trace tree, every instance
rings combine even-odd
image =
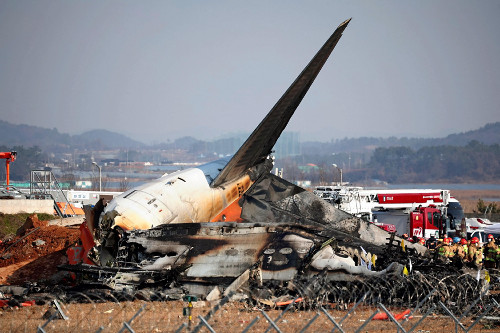
[[[130,187],[130,184],[127,178],[128,177],[124,177],[119,183],[119,191],[123,192],[127,191]]]
[[[10,179],[18,181],[26,181],[30,179],[30,171],[36,169],[41,169],[44,165],[44,160],[46,160],[46,155],[41,153],[41,149],[37,146],[26,148],[22,146],[16,146],[10,147],[4,146],[0,146],[0,151],[5,152],[17,151],[17,156],[15,161],[10,164]],[[5,180],[5,163],[0,162],[4,166],[0,168],[0,174]]]
[[[496,204],[497,203],[491,203],[487,204],[480,198],[477,203],[475,212],[483,214],[494,214],[499,212],[499,210]]]
[[[487,207],[483,200],[480,198],[477,203],[476,207],[477,213],[484,213]]]

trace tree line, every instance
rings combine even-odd
[[[429,146],[416,149],[402,146],[396,147],[380,147],[375,149],[371,155],[365,152],[341,153],[334,154],[328,151],[311,154],[304,153],[299,156],[289,157],[276,160],[276,166],[284,169],[284,178],[291,181],[304,180],[310,180],[313,184],[336,182],[340,181],[339,169],[343,169],[343,181],[352,182],[366,182],[374,179],[394,183],[454,182],[458,183],[469,182],[500,182],[500,146],[496,144],[488,145],[474,140],[463,146]],[[2,145],[0,151],[9,152],[14,150],[18,152],[16,161],[10,165],[10,180],[29,181],[30,170],[40,169],[52,162],[59,163],[65,163],[55,155],[44,153],[38,146],[26,148],[22,146],[7,147]],[[5,181],[5,166],[0,171],[0,180]],[[148,152],[141,152],[134,156],[137,161]],[[134,155],[131,150],[126,157],[130,158]]]
[[[377,178],[392,183],[404,183],[439,182],[443,181],[460,183],[468,181],[500,181],[500,148],[498,144],[487,145],[474,140],[463,146],[442,146],[424,147],[416,150],[406,147],[377,148],[374,152],[367,167],[370,171],[372,178]]]
[[[49,156],[46,154],[37,146],[26,148],[23,146],[15,146],[9,147],[2,145],[0,147],[0,152],[9,152],[16,151],[17,155],[16,160],[10,164],[10,180],[25,181],[30,179],[30,171],[33,170],[43,168],[44,164],[47,163]],[[0,160],[1,167],[0,168],[0,175],[1,183],[5,183],[6,175],[5,160]]]

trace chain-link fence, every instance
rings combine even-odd
[[[16,304],[12,302],[0,311],[0,332],[232,332],[388,332],[500,332],[500,309],[494,284],[485,283],[481,280],[472,279],[468,276],[450,277],[435,283],[434,288],[420,288],[415,279],[403,278],[393,282],[383,281],[364,283],[329,282],[318,285],[318,280],[313,279],[307,284],[293,287],[301,293],[263,299],[259,298],[249,289],[237,294],[231,294],[214,303],[198,301],[194,296],[172,301],[172,295],[165,292],[141,292],[134,294],[123,294],[102,290],[68,293],[56,297],[52,294],[38,295],[37,301]],[[316,288],[315,298],[310,291]],[[41,302],[45,298],[45,305],[36,305]]]

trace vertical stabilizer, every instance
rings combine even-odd
[[[339,25],[335,31],[313,58],[276,104],[253,132],[211,184],[212,187],[216,187],[243,175],[248,169],[261,163],[270,154],[273,147],[295,111],[333,50],[350,20],[350,18]]]

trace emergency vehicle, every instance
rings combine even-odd
[[[449,190],[433,189],[365,189],[361,187],[335,186],[319,186],[314,190],[315,194],[331,203],[340,209],[374,223],[388,231],[395,232],[399,235],[407,234],[411,237],[415,236],[428,238],[431,234],[440,237],[445,234],[450,235],[455,235],[457,229],[460,229],[460,224],[465,215],[459,202],[451,196]]]

